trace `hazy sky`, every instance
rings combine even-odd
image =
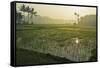
[[[35,4],[21,3],[17,3],[17,7],[16,5],[18,11],[20,7],[20,6],[24,4],[26,5],[30,5],[29,6],[34,8],[35,10],[36,12],[37,10],[37,14],[41,16],[46,16],[57,19],[61,19],[70,20],[68,19],[72,20],[75,20],[75,16],[74,13],[76,12],[80,14],[80,16],[83,16],[91,14],[96,14],[96,8],[94,7],[85,7],[71,6],[63,6],[59,5],[61,6],[57,5],[49,5],[39,4]]]

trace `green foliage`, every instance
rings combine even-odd
[[[21,13],[20,11],[21,15],[23,12],[23,19],[24,17],[23,24],[29,24],[30,23],[30,19],[33,18],[33,14],[35,16],[37,16],[37,12],[33,10],[35,9],[33,8],[32,8],[23,4],[23,5],[20,6],[20,9]],[[28,13],[27,17],[28,19],[28,21],[25,20],[25,13]],[[20,23],[23,21],[18,21]],[[17,12],[16,15],[18,12],[17,10]],[[22,19],[21,17],[20,19]],[[18,16],[17,15],[17,17],[18,17]],[[32,23],[32,22],[31,21],[31,23]]]

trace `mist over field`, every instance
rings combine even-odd
[[[97,39],[96,38],[96,8],[94,7],[87,7],[71,6],[67,6],[51,5],[35,4],[17,3],[16,6],[16,45],[16,50],[17,62],[16,60],[17,65],[22,65],[27,64],[25,65],[34,64],[43,64],[62,63],[69,63],[82,62],[95,61],[97,60],[96,43]]]

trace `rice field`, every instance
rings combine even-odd
[[[49,54],[53,56],[57,56],[63,58],[65,58],[74,62],[91,61],[93,60],[96,61],[96,29],[95,27],[81,26],[65,25],[61,24],[63,25],[55,24],[57,25],[51,24],[52,25],[42,24],[35,24],[31,25],[17,25],[16,30],[16,46],[18,50],[19,48],[28,50],[38,52],[38,53]]]

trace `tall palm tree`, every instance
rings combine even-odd
[[[28,14],[28,22],[29,24],[29,19],[30,7],[28,6],[26,7],[26,11]]]
[[[35,9],[33,7],[30,12],[31,14],[31,18],[33,18],[33,14],[35,16],[37,16],[37,12],[33,10]]]
[[[80,16],[79,14],[75,12],[74,15],[77,16],[77,24],[79,24],[79,20]]]
[[[31,12],[30,10],[31,17],[30,15],[31,19],[31,24],[32,22],[33,15],[34,9],[35,8],[31,8]]]
[[[24,24],[25,22],[25,9],[26,9],[24,4],[23,4],[20,9],[20,12],[21,10],[24,14]]]
[[[75,12],[74,14],[77,18],[77,22],[78,23],[74,24],[80,26],[78,25],[79,23],[80,15],[79,14]],[[79,30],[78,32],[79,28],[75,28],[76,30],[76,43],[78,43],[78,38],[77,38],[79,35]]]
[[[21,12],[17,12],[16,15],[16,19],[18,24],[21,24],[22,22],[22,18],[23,16]]]

